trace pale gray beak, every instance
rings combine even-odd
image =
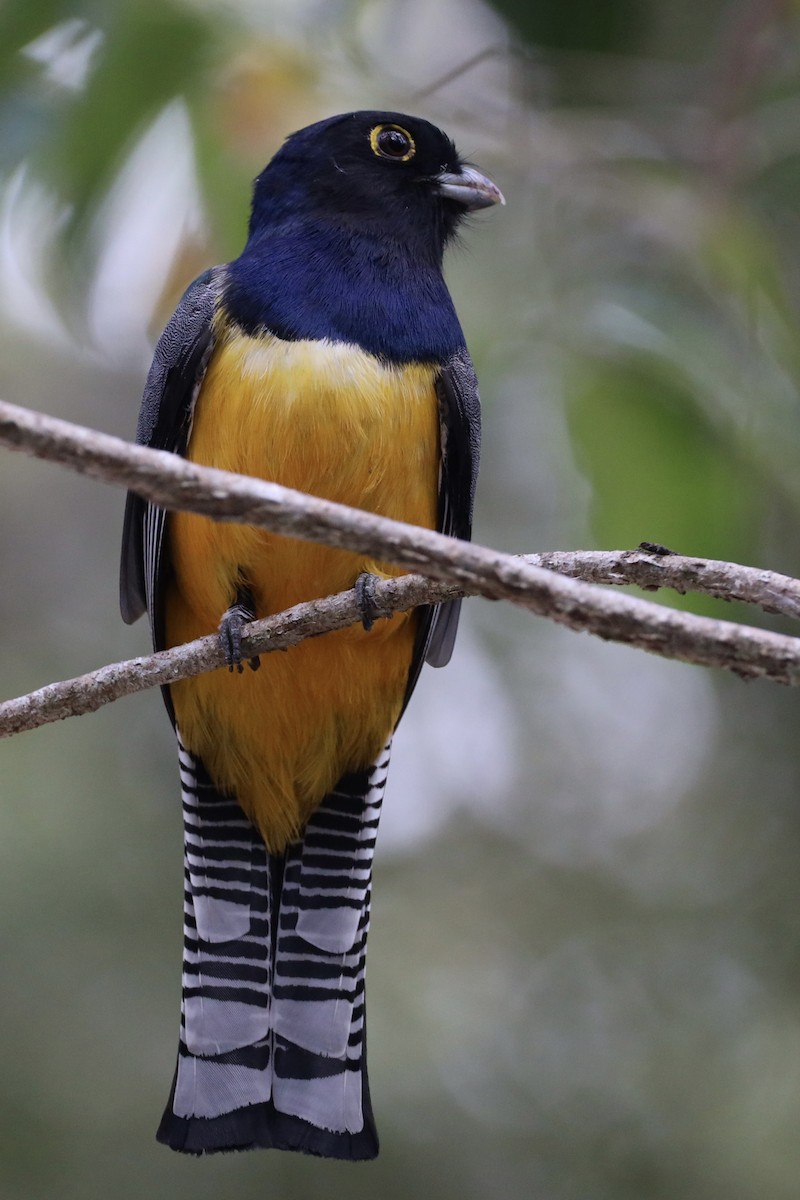
[[[463,165],[458,172],[444,172],[434,177],[440,194],[455,201],[471,211],[488,207],[498,203],[504,206],[505,200],[500,190],[491,180],[471,165]]]

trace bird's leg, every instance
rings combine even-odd
[[[235,669],[241,674],[243,670],[241,651],[242,632],[243,626],[256,618],[253,596],[249,588],[243,584],[237,587],[235,602],[222,616],[218,629],[220,641],[228,668],[231,673]],[[255,671],[260,667],[260,658],[255,656],[249,659],[249,667]]]
[[[372,629],[375,619],[381,615],[381,610],[375,595],[376,585],[381,582],[381,576],[368,572],[363,572],[355,580],[354,588],[356,595],[356,602],[361,616],[362,626],[367,633]]]

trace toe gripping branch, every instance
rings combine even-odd
[[[256,618],[253,596],[247,587],[240,587],[237,591],[235,603],[223,614],[218,628],[219,638],[229,671],[233,672],[234,668],[241,674],[243,670],[241,647],[243,627]],[[260,665],[260,658],[255,656],[248,659],[248,664],[254,672]]]
[[[356,601],[361,616],[362,626],[367,633],[371,630],[376,619],[381,616],[382,610],[376,598],[376,585],[382,581],[378,575],[363,571],[356,579],[354,586]]]

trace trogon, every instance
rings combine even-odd
[[[172,684],[164,693],[178,743],[185,835],[185,890],[181,1030],[176,1074],[157,1138],[177,1150],[195,1154],[269,1146],[344,1159],[371,1159],[379,1150],[366,1072],[365,965],[373,852],[392,735],[424,662],[443,666],[451,656],[458,617],[457,602],[371,622],[370,583],[401,571],[364,555],[185,513],[168,513],[130,492],[125,513],[121,571],[121,610],[127,623],[148,612],[156,649],[172,647],[219,629],[230,667]],[[460,538],[470,537],[480,438],[479,398],[473,368],[442,272],[443,251],[467,213],[503,201],[497,186],[459,156],[450,138],[425,120],[391,112],[361,111],[331,117],[291,135],[256,180],[247,243],[237,260],[208,270],[188,287],[157,345],[144,392],[137,442]],[[363,623],[242,664],[241,631],[245,622],[357,585],[363,605]]]

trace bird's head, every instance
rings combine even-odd
[[[468,212],[504,201],[500,190],[475,167],[461,160],[451,139],[428,121],[394,112],[362,111],[331,117],[292,134],[256,180],[250,229],[251,240],[283,222],[308,218],[345,225],[379,237],[426,246],[439,260],[446,242]]]

